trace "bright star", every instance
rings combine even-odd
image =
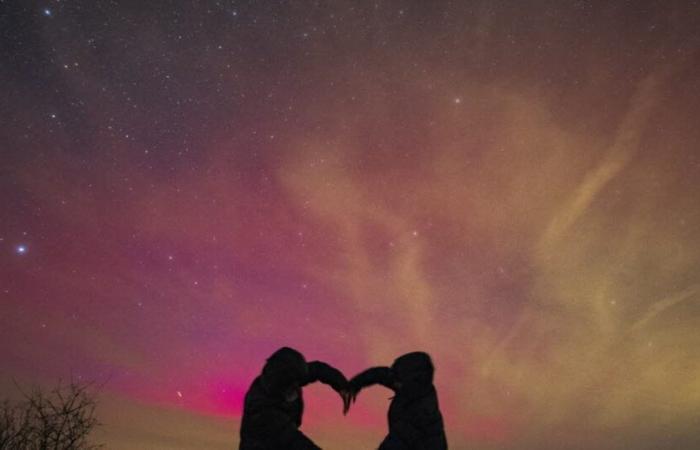
[[[26,245],[18,245],[16,248],[16,252],[19,254],[24,254],[27,252],[27,248]]]
[[[46,8],[43,10],[43,14],[46,16],[50,16],[52,15],[52,11],[50,9]]]

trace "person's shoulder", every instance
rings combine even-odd
[[[259,375],[252,383],[247,392],[245,396],[245,402],[248,404],[253,404],[263,402],[267,399],[268,395],[265,389],[263,388],[261,378]]]
[[[431,390],[429,392],[426,396],[427,399],[431,402],[438,404],[438,399],[437,390],[433,387],[435,386],[431,386]]]
[[[248,393],[260,390],[262,390],[262,376],[258,375],[252,382],[249,388]]]

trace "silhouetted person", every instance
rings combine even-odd
[[[361,389],[378,383],[396,392],[388,410],[389,433],[380,445],[379,450],[446,450],[447,445],[442,416],[440,412],[436,391],[433,385],[434,368],[429,355],[423,352],[412,352],[397,358],[391,367],[376,367],[365,370],[350,380],[350,392],[353,402]]]
[[[345,376],[338,370],[323,362],[315,361],[307,363],[302,354],[292,348],[284,347],[278,350],[267,359],[261,374],[254,380],[245,397],[243,414],[240,431],[240,450],[304,450],[321,449],[299,430],[302,420],[304,406],[301,388],[307,384],[319,381],[329,385],[342,396],[345,412],[349,406],[350,400]]]

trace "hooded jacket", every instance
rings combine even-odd
[[[240,450],[313,450],[321,449],[298,429],[301,425],[304,406],[301,387],[314,382],[320,381],[331,386],[334,390],[339,391],[345,388],[346,381],[341,372],[324,362],[316,361],[307,363],[302,354],[293,349],[284,347],[274,353],[267,361],[260,376],[254,380],[245,397],[243,414],[240,431]]]
[[[380,384],[396,392],[391,402],[388,413],[389,432],[378,450],[447,450],[447,445],[442,416],[439,409],[437,393],[433,385],[434,367],[428,354],[423,352],[412,352],[397,358],[391,367],[376,367],[365,370],[350,381],[351,391],[358,392],[363,388],[376,384]]]

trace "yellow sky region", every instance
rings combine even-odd
[[[97,413],[102,424],[92,435],[92,441],[104,444],[105,448],[117,450],[143,450],[204,448],[213,450],[234,448],[233,443],[237,443],[238,423],[228,419],[201,415],[187,411],[144,404],[123,398],[101,394]]]
[[[298,153],[280,168],[279,175],[294,197],[320,221],[338,233],[335,257],[309,268],[310,275],[349,297],[362,320],[358,333],[371,363],[389,362],[399,353],[416,348],[430,349],[437,361],[461,367],[461,380],[441,380],[442,396],[462,400],[454,424],[475,413],[507,417],[536,437],[541,430],[605,430],[610,428],[682,426],[700,415],[700,334],[697,302],[700,291],[700,219],[695,192],[684,191],[676,182],[686,151],[679,138],[651,126],[650,120],[668,105],[662,89],[673,73],[665,70],[640,81],[612,136],[585,136],[550,113],[551,107],[542,98],[484,85],[467,91],[470,112],[457,114],[446,107],[435,109],[430,147],[410,155],[413,164],[373,165],[368,154],[352,145],[360,140],[348,130],[363,128],[348,125],[330,141],[302,142]],[[504,318],[488,321],[482,313],[491,300],[476,271],[515,272],[522,289],[512,303],[503,302]],[[650,132],[662,135],[668,147],[642,151]],[[377,248],[377,235],[388,247]],[[455,298],[463,307],[449,309]],[[366,120],[387,121],[370,115]]]

